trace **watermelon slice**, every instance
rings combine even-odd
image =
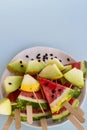
[[[16,102],[16,100],[19,94],[20,94],[20,90],[18,88],[17,90],[9,94],[8,94],[7,98],[9,98],[12,103]]]
[[[60,110],[63,105],[63,102],[66,101],[70,100],[72,97],[74,93],[74,91],[72,89],[68,88],[67,87],[60,84],[55,83],[49,80],[43,78],[39,78],[40,83],[42,88],[43,88],[44,93],[48,102],[52,113],[54,113]]]
[[[71,113],[64,107],[61,108],[61,109],[52,115],[53,122],[54,121],[61,122],[62,121]],[[79,102],[78,99],[72,98],[69,100],[69,102],[72,106],[73,108],[77,108],[79,106]]]
[[[39,120],[42,118],[47,118],[52,117],[51,111],[48,109],[43,111],[45,112],[43,114],[42,110],[33,109],[32,113],[33,111],[33,119],[34,121]],[[26,111],[20,111],[21,122],[22,121],[27,121],[27,115]]]
[[[45,98],[43,98],[41,91],[40,89],[39,91],[35,92],[36,95],[38,99],[38,101],[37,100],[33,92],[29,92],[21,91],[21,92],[18,97],[17,100],[17,104],[21,111],[22,110],[26,110],[26,105],[32,105],[32,108],[35,109],[41,109],[38,103],[39,100],[39,102],[41,105],[43,109],[47,109],[48,108],[48,104]]]
[[[7,95],[7,97],[10,101],[11,102],[12,110],[11,115],[13,113],[16,108],[18,108],[18,106],[16,100],[20,93],[20,90],[18,88],[17,90]]]

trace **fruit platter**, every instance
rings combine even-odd
[[[69,118],[72,112],[71,110],[67,109],[67,106],[63,103],[67,101],[71,108],[76,110],[76,109],[80,110],[80,108],[79,108],[84,101],[86,89],[86,85],[87,67],[87,63],[84,59],[84,61],[77,61],[66,53],[60,50],[52,48],[46,47],[32,47],[34,48],[29,48],[17,54],[6,66],[6,68],[2,76],[0,84],[0,90],[2,99],[0,101],[0,114],[10,116],[14,118],[15,116],[15,110],[19,110],[20,112],[20,120],[24,125],[28,125],[34,127],[41,127],[41,122],[40,124],[41,119],[45,119],[47,123],[47,126],[50,127],[63,124],[64,123],[69,120]],[[28,119],[31,114],[32,116],[32,122],[30,123],[29,124]],[[28,107],[31,107],[31,109],[27,110]],[[82,120],[83,123],[85,121],[83,120]],[[80,116],[79,119],[81,122],[80,118]],[[7,109],[2,109],[5,108]],[[29,114],[28,116],[26,115]]]

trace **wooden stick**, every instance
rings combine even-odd
[[[47,125],[46,119],[44,118],[40,119],[40,120],[42,128],[42,130],[48,130]],[[39,102],[39,101],[36,94],[33,92],[35,97],[36,97],[38,103],[43,113],[45,113],[40,103]]]
[[[8,130],[13,120],[13,117],[11,116],[9,116],[2,130]]]
[[[79,130],[84,130],[84,129],[81,125],[71,113],[67,118],[71,121],[74,126],[77,126],[75,127]],[[84,113],[81,108],[79,108],[79,107],[75,109],[78,111],[79,111],[81,116],[84,116]]]
[[[83,126],[80,124],[72,114],[70,114],[67,118],[71,121],[74,126],[77,126],[75,127],[79,130],[84,130]]]
[[[66,100],[63,105],[76,117],[81,123],[84,123],[85,121],[85,119],[81,116],[79,111],[76,111]]]
[[[27,115],[27,122],[28,124],[32,124],[33,123],[33,119],[32,110],[32,106],[31,105],[27,105],[26,107]]]
[[[83,116],[84,116],[84,113],[82,109],[78,107],[77,106],[76,110],[79,111],[80,115]]]
[[[44,118],[43,118],[39,121],[41,121],[42,130],[48,130],[47,125],[46,119]]]
[[[15,124],[16,130],[20,130],[21,128],[21,127],[20,114],[20,110],[19,109],[15,109],[14,114],[15,120]]]
[[[33,92],[33,93],[41,109],[43,113],[45,113],[37,97],[34,91]]]

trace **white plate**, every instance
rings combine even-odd
[[[23,59],[27,61],[30,59],[36,59],[38,53],[39,54],[40,54],[41,59],[43,59],[43,57],[46,53],[48,54],[48,58],[50,59],[56,57],[64,64],[68,64],[76,61],[70,56],[64,52],[60,50],[52,48],[46,47],[32,47],[34,48],[29,48],[25,50],[24,50],[16,55],[12,60],[19,59],[19,58]],[[5,93],[4,91],[3,82],[3,81],[5,77],[9,75],[13,75],[14,74],[10,73],[6,68],[2,76],[0,84],[0,91],[3,98]],[[53,119],[47,119],[48,128],[49,127],[51,127],[65,123],[66,123],[67,120],[66,120],[61,123],[57,123],[57,122],[55,123],[51,120]],[[80,105],[82,104],[84,99],[86,90],[85,91],[86,87],[85,86],[82,90],[82,92],[80,96],[79,97]],[[30,125],[28,126],[36,127],[34,128],[39,127],[40,127],[40,122],[38,121],[34,121],[32,125]],[[23,124],[28,125],[27,123],[25,122],[23,122]]]

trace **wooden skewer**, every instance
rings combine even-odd
[[[33,123],[33,119],[32,110],[32,106],[31,105],[27,105],[26,107],[27,115],[27,122],[28,124],[32,124]]]
[[[71,121],[74,126],[77,126],[75,127],[79,130],[84,130],[83,126],[82,126],[72,114],[70,114],[67,118]]]
[[[75,110],[66,100],[63,105],[76,117],[81,123],[84,123],[85,121],[85,119],[81,116],[79,111]]]
[[[40,119],[40,120],[42,128],[42,130],[48,130],[47,123],[47,122],[45,118],[44,118]],[[43,113],[45,113],[40,103],[39,102],[39,101],[36,94],[33,92],[35,97],[36,97],[38,103]]]
[[[44,118],[43,118],[39,121],[41,121],[42,130],[48,130],[47,125],[46,119]]]
[[[41,109],[43,113],[45,113],[37,97],[34,91],[33,92],[33,93]]]
[[[9,116],[2,130],[8,130],[13,120],[13,117],[11,116]]]
[[[15,124],[16,130],[20,130],[21,128],[21,127],[20,114],[20,110],[19,109],[15,109],[14,114],[15,120]]]

